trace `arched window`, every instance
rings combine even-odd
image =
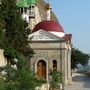
[[[53,60],[53,71],[57,71],[57,61],[55,60]]]

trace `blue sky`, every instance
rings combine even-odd
[[[63,27],[65,32],[68,33],[72,33],[73,37],[72,38],[73,46],[77,48],[86,53],[90,53],[90,0],[50,0],[50,4],[52,5],[52,9],[56,15],[60,23]],[[46,1],[48,0],[44,0]]]
[[[77,48],[86,53],[90,53],[90,0],[50,0],[50,4],[52,5],[52,9],[56,15],[60,23],[63,27],[65,32],[68,33],[72,33],[73,37],[72,38],[73,46]],[[44,0],[46,1],[48,0]]]

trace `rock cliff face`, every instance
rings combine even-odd
[[[39,9],[40,13],[42,17],[42,20],[45,20],[46,18],[46,12],[45,8],[46,2],[43,0],[37,0],[37,5]],[[58,21],[53,11],[51,11],[51,20],[54,20],[58,22]]]

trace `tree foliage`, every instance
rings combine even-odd
[[[50,80],[50,87],[54,89],[51,90],[57,89],[60,89],[60,84],[62,84],[62,73],[58,71],[52,71],[50,74],[51,79]]]
[[[25,61],[26,59],[27,58],[22,55],[19,55],[18,57],[18,61],[16,63],[17,68],[16,69],[14,65],[10,66],[12,65],[7,65],[4,70],[5,70],[6,74],[4,75],[5,79],[5,90],[35,90],[36,87],[42,85],[42,83],[45,83],[47,81],[38,78],[36,77],[35,76],[33,72],[32,72],[28,66],[28,65]]]
[[[27,23],[26,22],[22,20],[20,13],[17,11],[16,2],[15,0],[2,0],[0,7],[0,11],[1,19],[4,23],[4,25],[1,25],[4,27],[5,33],[6,42],[5,40],[6,45],[5,43],[6,47],[5,45],[6,48],[11,47],[18,51],[19,52],[25,55],[25,56],[29,56],[32,51],[32,50],[29,45],[28,42],[27,37],[28,39],[28,34],[25,32],[27,32],[25,28],[27,27]]]
[[[29,43],[27,39],[28,38],[28,34],[26,30],[27,24],[26,22],[22,20],[21,16],[17,9],[16,4],[16,0],[1,0],[0,9],[0,48],[3,48],[4,50],[4,54],[7,59],[8,63],[5,67],[1,68],[7,73],[2,76],[3,77],[1,81],[0,79],[0,82],[2,86],[3,87],[0,86],[0,89],[0,90],[35,90],[35,87],[41,85],[43,83],[45,83],[45,80],[38,79],[30,69],[29,63],[28,63],[30,59],[33,55],[33,51],[30,47]],[[2,89],[1,88],[2,88],[4,88]]]
[[[4,30],[3,32],[2,28],[0,28],[0,48],[4,48],[4,38],[5,40],[4,36],[5,38]]]
[[[77,68],[77,64],[80,64],[84,66],[87,65],[88,61],[89,61],[90,57],[88,54],[84,53],[78,49],[74,48],[72,48],[71,61],[71,63],[72,69]]]

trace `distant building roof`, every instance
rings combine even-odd
[[[18,0],[16,5],[18,6],[16,7],[28,7],[32,4],[36,4],[37,0]]]

